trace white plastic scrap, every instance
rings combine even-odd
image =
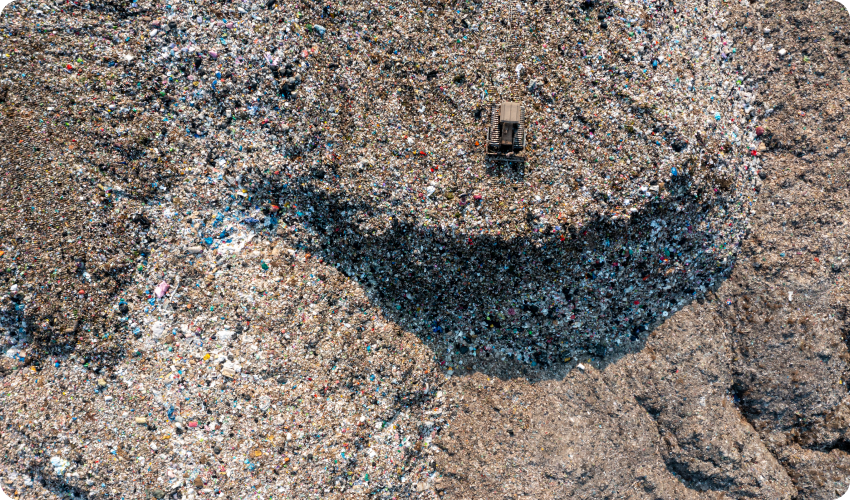
[[[252,232],[248,233],[240,232],[233,236],[231,243],[219,245],[218,249],[218,253],[222,255],[227,255],[239,253],[253,238],[256,234]]]
[[[58,456],[53,456],[55,457],[51,457],[50,462],[53,467],[55,472],[58,476],[62,476],[65,472],[70,464],[70,462]]]
[[[216,333],[216,339],[222,341],[227,341],[232,340],[235,334],[235,332],[231,330],[221,330]]]

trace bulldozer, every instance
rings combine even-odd
[[[496,83],[504,80],[494,78],[492,84],[488,85],[486,94],[490,104],[486,138],[484,144],[486,161],[511,163],[515,166],[526,161],[526,157],[518,155],[526,149],[526,134],[525,110],[522,104],[523,89],[518,77],[521,65],[517,65],[518,55],[522,53],[518,44],[517,31],[520,25],[517,8],[508,2],[504,14],[506,21],[502,23],[507,30],[504,41],[499,48],[492,47],[491,53],[502,53],[503,63],[497,63],[496,68],[508,68],[517,67],[517,80],[498,90]],[[494,100],[500,94],[499,90],[503,90],[500,101]]]
[[[487,139],[485,143],[485,155],[486,159],[499,162],[524,162],[525,158],[517,154],[525,150],[525,133],[524,110],[521,103],[506,101],[496,105],[491,105]]]

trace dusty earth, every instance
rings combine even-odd
[[[432,443],[445,452],[436,454],[436,470],[443,475],[422,496],[437,494],[447,498],[766,498],[835,499],[850,486],[850,409],[848,401],[847,289],[848,285],[846,204],[847,162],[844,110],[848,84],[845,70],[850,52],[850,17],[837,2],[776,1],[738,5],[730,9],[737,15],[726,28],[761,49],[740,64],[759,81],[757,108],[767,132],[762,184],[748,238],[730,277],[704,299],[690,303],[654,330],[639,349],[604,363],[584,360],[572,371],[497,378],[494,371],[456,374],[444,386],[451,407],[446,430]],[[91,234],[116,249],[127,243],[103,228],[87,226],[82,213],[69,218],[68,234]],[[108,285],[119,290],[128,271],[115,262],[119,272]],[[67,254],[63,265],[74,266],[74,256]],[[96,349],[120,349],[106,341]],[[55,330],[73,333],[75,328],[63,325]],[[8,188],[21,188],[12,175]]]
[[[773,51],[758,51],[747,66],[760,80],[759,108],[771,137],[764,152],[765,178],[750,233],[733,273],[708,300],[693,302],[655,330],[643,348],[603,367],[586,363],[560,380],[531,383],[523,379],[499,380],[476,374],[457,380],[460,394],[452,429],[439,444],[447,451],[438,465],[446,472],[438,488],[455,498],[764,498],[835,499],[850,486],[847,315],[847,165],[845,108],[847,99],[848,13],[839,3],[782,1],[739,6],[735,29],[751,43],[773,44]],[[788,52],[784,58],[776,53],[780,47]]]

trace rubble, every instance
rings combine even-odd
[[[43,479],[57,496],[69,492],[92,498],[428,497],[441,488],[435,440],[451,426],[453,378],[475,371],[501,377],[541,377],[577,366],[580,372],[639,348],[656,327],[694,300],[711,295],[732,271],[765,176],[760,155],[774,139],[757,98],[761,82],[744,63],[747,50],[725,19],[734,6],[719,2],[685,4],[585,2],[384,4],[178,1],[167,5],[140,0],[124,4],[19,2],[6,7],[1,100],[4,134],[0,247],[0,328],[3,350],[6,467]],[[520,101],[526,111],[527,161],[514,168],[485,160],[486,109],[503,100]]]

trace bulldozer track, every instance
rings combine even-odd
[[[499,41],[493,42],[487,53],[500,56],[508,76],[508,81],[496,83],[495,74],[485,88],[486,94],[485,100],[488,105],[490,114],[487,124],[486,144],[485,150],[491,149],[496,150],[502,147],[500,135],[501,103],[505,101],[520,103],[520,123],[513,139],[513,147],[515,151],[524,149],[526,132],[525,111],[521,103],[524,96],[524,88],[517,75],[513,74],[522,57],[522,49],[516,34],[521,27],[520,14],[516,6],[510,4],[501,8],[490,4],[490,12],[493,17],[506,33]],[[492,158],[502,161],[523,161],[522,157],[515,156],[511,153],[507,155],[493,155]]]

